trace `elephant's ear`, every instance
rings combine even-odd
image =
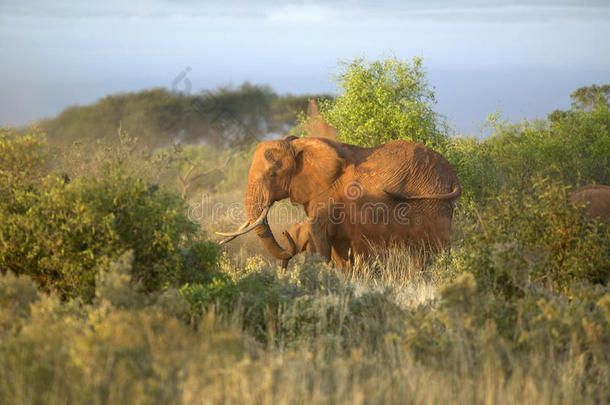
[[[319,196],[323,196],[335,181],[343,172],[346,166],[346,161],[341,157],[331,142],[318,138],[300,138],[291,142],[294,149],[296,164],[296,169],[290,185],[290,197],[293,202],[297,203],[304,204]]]
[[[270,148],[265,151],[264,155],[265,159],[275,167],[277,168],[281,168],[282,166],[282,159],[285,153],[279,148]]]

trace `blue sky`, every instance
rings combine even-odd
[[[473,122],[483,123],[487,114],[499,109],[512,120],[541,117],[555,109],[569,107],[569,94],[579,86],[610,82],[610,1],[492,1],[456,0],[387,2],[333,1],[282,2],[278,1],[232,2],[182,0],[176,1],[145,0],[129,2],[112,0],[93,3],[78,1],[28,1],[2,0],[0,7],[0,124],[20,125],[42,117],[54,115],[69,105],[90,103],[108,94],[154,87],[169,87],[176,76],[188,66],[192,92],[245,81],[269,85],[281,93],[333,92],[335,88],[330,76],[337,71],[337,60],[362,56],[373,59],[392,54],[400,58],[423,57],[431,85],[435,86],[438,102],[437,108],[459,132],[477,135],[479,130]]]

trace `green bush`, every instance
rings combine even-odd
[[[3,272],[10,270],[16,273],[29,275],[46,290],[53,289],[59,291],[64,297],[79,296],[89,301],[93,296],[96,275],[126,250],[134,250],[134,259],[132,269],[133,276],[148,291],[158,290],[172,283],[178,283],[214,268],[219,254],[217,245],[203,241],[197,225],[186,219],[184,203],[176,194],[131,177],[119,166],[109,164],[98,176],[83,176],[71,182],[51,174],[36,181],[28,180],[30,175],[20,174],[20,181],[8,176],[2,177],[0,187],[7,191],[0,205],[0,267]],[[23,158],[28,168],[27,160],[41,145],[27,138],[10,138],[5,136],[1,139],[4,153],[12,153],[11,157],[5,156],[0,160],[2,172],[12,173],[11,159]]]
[[[489,366],[497,374],[508,377],[522,368],[538,368],[540,364],[549,361],[585,363],[580,372],[567,375],[572,383],[578,383],[577,394],[588,397],[603,398],[609,394],[608,387],[604,382],[607,377],[609,356],[610,308],[610,295],[606,286],[581,285],[578,292],[569,298],[561,294],[552,294],[539,290],[519,298],[495,294],[478,283],[473,274],[465,272],[440,288],[438,300],[433,304],[426,303],[408,311],[405,320],[405,332],[400,341],[401,346],[417,360],[429,366],[444,370],[451,375],[463,375],[464,365],[469,364],[476,380],[489,372]],[[544,371],[550,378],[562,379],[562,369],[545,367]]]
[[[190,319],[196,322],[210,309],[229,317],[237,315],[243,328],[262,342],[279,341],[292,344],[299,342],[307,344],[323,336],[340,343],[368,342],[372,346],[376,346],[385,334],[400,326],[394,321],[403,313],[392,299],[390,290],[358,294],[337,271],[317,258],[312,257],[303,263],[295,264],[288,273],[279,272],[260,263],[251,262],[243,271],[235,273],[232,278],[225,273],[218,273],[206,284],[187,284],[180,289],[180,293],[190,305]]]
[[[508,297],[523,297],[533,290],[542,287],[569,293],[574,283],[585,282],[605,285],[610,279],[610,254],[609,223],[588,220],[581,209],[568,203],[567,188],[557,181],[539,178],[528,184],[524,182],[524,190],[505,189],[485,210],[476,212],[470,225],[465,224],[465,236],[456,250],[457,269],[463,269],[474,274],[480,287]]]
[[[569,184],[586,184],[594,182],[600,184],[610,184],[610,110],[607,105],[591,111],[576,111],[567,118],[551,124],[550,129],[550,137],[554,138],[561,146],[556,148],[557,152],[552,158],[554,164],[558,164],[561,169],[561,178]],[[548,159],[544,163],[551,163]]]
[[[43,149],[44,141],[44,137],[37,128],[33,127],[23,136],[16,136],[11,129],[0,128],[0,202],[7,204],[11,202],[13,193],[16,189],[31,187],[34,184],[40,181],[43,176],[45,158]]]
[[[340,141],[363,146],[376,146],[394,140],[404,139],[426,144],[443,150],[447,141],[446,133],[439,116],[433,109],[435,102],[434,93],[427,83],[422,58],[413,58],[411,63],[393,57],[378,61],[368,62],[361,58],[341,62],[342,71],[338,74],[336,81],[339,87],[339,95],[333,100],[323,100],[320,107],[321,115],[327,123],[337,129]]]
[[[421,398],[468,398],[477,404],[490,395],[520,403],[527,395],[547,398],[544,403],[555,403],[560,398],[570,398],[569,403],[603,402],[609,393],[606,385],[609,358],[610,300],[606,286],[574,285],[572,297],[535,290],[525,297],[507,297],[479,287],[476,276],[465,272],[438,289],[437,298],[406,309],[396,305],[396,291],[354,284],[318,259],[295,264],[287,273],[252,261],[245,269],[224,274],[196,287],[201,297],[185,297],[186,287],[145,295],[131,280],[132,255],[128,252],[97,277],[95,300],[88,306],[76,300],[60,301],[55,294],[38,294],[34,283],[25,276],[0,275],[0,399],[4,403],[63,403],[68,396],[73,402],[187,403],[213,394],[219,403],[229,395],[237,401],[256,398],[261,389],[272,403],[284,382],[299,385],[282,394],[310,398],[314,382],[329,399],[335,391],[362,388],[362,382],[350,383],[357,376],[377,398],[399,398],[392,387],[417,378],[420,383],[435,381],[435,390],[443,390],[439,397],[429,388],[412,392]],[[197,328],[187,328],[181,321],[197,310]],[[528,386],[528,394],[520,396],[518,387]],[[235,380],[245,384],[235,393]],[[256,344],[251,337],[268,344]],[[217,311],[206,311],[212,304]],[[205,301],[211,305],[195,307]]]
[[[18,276],[11,272],[0,274],[0,331],[10,330],[14,328],[18,319],[29,315],[31,311],[31,305],[40,298],[38,287],[31,278],[25,275]]]
[[[602,107],[591,111],[572,111],[565,118],[549,122],[539,121],[531,123],[525,122],[518,124],[494,123],[494,133],[484,141],[473,138],[459,138],[452,140],[445,151],[445,155],[455,169],[463,190],[461,203],[469,207],[485,205],[490,199],[500,195],[504,189],[515,189],[526,193],[530,177],[542,176],[554,179],[575,187],[588,183],[610,184],[610,112],[607,108]]]
[[[462,194],[459,201],[460,205],[470,210],[474,207],[480,206],[484,204],[491,198],[497,196],[502,184],[502,170],[498,163],[496,158],[491,152],[491,148],[489,143],[485,141],[480,141],[475,138],[455,138],[448,146],[444,155],[451,164],[455,171],[460,183],[462,190]]]

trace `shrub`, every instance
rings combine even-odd
[[[609,231],[608,224],[586,219],[580,209],[568,203],[567,188],[559,182],[538,177],[525,186],[525,190],[504,189],[488,208],[477,214],[471,225],[466,225],[465,237],[456,252],[457,260],[461,262],[457,268],[470,271],[475,275],[480,288],[499,293],[507,297],[519,297],[528,294],[532,289],[544,287],[557,291],[570,292],[574,282],[584,282],[606,284],[610,278],[610,241],[607,237]]]
[[[460,205],[468,209],[484,204],[491,198],[497,196],[502,183],[502,168],[495,156],[491,152],[491,148],[489,142],[485,141],[480,141],[475,138],[456,138],[451,141],[446,150],[444,155],[451,164],[455,171],[460,183],[462,190],[462,194],[459,201]]]
[[[44,137],[37,128],[33,127],[23,136],[18,137],[9,129],[0,128],[0,202],[6,204],[10,202],[12,198],[12,194],[16,189],[29,187],[40,180],[43,176],[43,170],[45,159],[43,149],[44,141]]]
[[[444,154],[455,169],[463,189],[462,204],[469,206],[475,205],[480,206],[499,195],[503,189],[516,189],[526,193],[527,180],[533,176],[545,176],[563,182],[567,185],[576,186],[589,183],[610,184],[610,112],[607,108],[601,107],[591,111],[573,111],[564,118],[548,122],[541,121],[516,124],[493,123],[494,133],[484,141],[473,138],[458,138],[451,141]]]
[[[322,116],[327,123],[338,130],[340,141],[363,146],[376,146],[394,140],[402,139],[410,140],[444,149],[447,139],[438,114],[432,109],[436,102],[433,93],[426,81],[422,58],[414,58],[410,63],[393,57],[378,61],[368,62],[361,58],[341,62],[342,70],[336,78],[340,94],[333,100],[322,100],[320,108]]]
[[[65,178],[48,175],[35,182],[26,176],[16,183],[4,176],[0,188],[7,190],[8,199],[0,201],[0,265],[3,272],[10,270],[16,273],[29,275],[46,290],[53,289],[59,291],[64,297],[79,296],[88,301],[92,299],[96,274],[127,250],[133,250],[132,276],[148,291],[158,290],[172,283],[184,282],[188,278],[213,269],[220,253],[217,245],[203,241],[197,226],[186,218],[184,203],[176,194],[129,176],[120,166],[108,164],[98,176],[84,176],[68,183]],[[10,154],[21,147],[21,157],[26,159],[40,149],[40,144],[28,139],[3,137],[3,151]],[[9,167],[10,156],[0,160]]]
[[[89,306],[72,299],[64,303],[53,294],[37,294],[34,283],[25,276],[0,275],[0,321],[0,347],[0,402],[5,403],[63,403],[67,397],[73,402],[189,403],[198,398],[244,402],[264,396],[270,402],[294,397],[306,402],[314,395],[323,403],[330,398],[347,401],[346,393],[360,387],[367,396],[398,402],[407,395],[435,402],[455,398],[477,403],[488,397],[507,398],[501,403],[521,403],[533,395],[543,403],[554,403],[565,397],[568,403],[603,403],[608,394],[608,334],[610,330],[610,301],[606,286],[574,285],[572,298],[537,290],[522,298],[510,298],[480,288],[474,275],[465,272],[438,290],[438,298],[407,309],[396,307],[394,291],[377,289],[372,285],[353,285],[318,259],[296,264],[287,272],[252,262],[244,269],[198,287],[230,294],[225,307],[233,309],[224,317],[213,311],[199,312],[196,331],[179,322],[188,311],[186,299],[172,287],[160,293],[142,294],[130,280],[131,268],[129,253],[112,264],[108,272],[99,274],[94,301]],[[264,346],[253,342],[252,335],[270,344]],[[410,387],[409,391],[396,391],[397,387]],[[223,301],[212,298],[219,309]],[[235,391],[235,381],[240,381],[240,389]]]
[[[585,184],[594,182],[600,184],[610,184],[610,109],[605,105],[591,111],[577,111],[571,114],[565,119],[552,123],[550,127],[550,137],[556,140],[561,145],[557,149],[557,153],[552,156],[553,163],[560,167],[563,180],[570,184]],[[548,159],[544,164],[551,164]]]
[[[9,330],[15,327],[18,319],[29,315],[31,311],[31,305],[39,299],[38,287],[29,276],[22,275],[18,276],[11,272],[4,274],[0,274],[0,331]]]
[[[262,342],[304,343],[308,344],[321,337],[325,337],[336,343],[344,345],[366,342],[372,347],[378,345],[386,333],[400,329],[400,323],[394,321],[403,314],[399,307],[393,302],[391,289],[356,294],[353,287],[333,268],[318,258],[310,257],[306,262],[295,264],[287,274],[251,260],[244,271],[235,273],[233,279],[224,273],[217,273],[209,283],[186,285],[179,292],[191,306],[190,319],[196,323],[200,320],[205,312],[213,308],[215,312],[231,317],[237,315],[243,328]]]
[[[229,361],[236,361],[248,353],[247,339],[235,329],[211,320],[201,325],[199,332],[195,332],[162,308],[161,297],[136,291],[129,279],[129,257],[116,262],[100,282],[95,301],[90,305],[83,305],[78,301],[63,301],[53,293],[36,296],[34,284],[27,276],[0,275],[0,320],[4,320],[4,315],[28,301],[27,310],[18,310],[10,317],[12,328],[5,330],[0,323],[0,402],[8,404],[52,404],[65,403],[66,399],[74,403],[137,403],[142,404],[191,402],[185,399],[184,385],[189,374],[201,375],[202,370],[210,371]]]
[[[607,377],[609,356],[607,335],[610,330],[610,321],[608,309],[609,296],[607,287],[582,284],[573,290],[575,294],[570,298],[562,294],[551,294],[543,290],[533,290],[522,297],[508,297],[494,292],[477,283],[477,278],[469,272],[464,272],[439,289],[439,300],[421,305],[408,311],[405,318],[405,334],[399,341],[401,346],[417,360],[429,366],[446,371],[452,375],[462,375],[465,365],[469,365],[474,376],[490,372],[490,368],[500,375],[509,377],[520,368],[537,367],[550,361],[586,363],[578,374],[569,374],[569,380],[579,383],[578,394],[601,399],[608,394],[607,384],[603,383]],[[561,379],[561,370],[544,367],[549,377]]]

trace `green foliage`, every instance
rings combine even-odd
[[[533,294],[510,300],[480,288],[474,275],[465,272],[439,289],[438,298],[406,309],[395,305],[396,291],[355,285],[317,259],[293,267],[288,274],[253,261],[244,269],[192,288],[170,289],[161,293],[143,294],[130,280],[130,254],[113,263],[108,272],[100,274],[93,303],[87,306],[75,301],[62,302],[54,295],[37,294],[34,283],[22,276],[0,275],[0,335],[0,399],[4,403],[57,403],[69,397],[76,402],[188,403],[241,381],[239,392],[229,389],[237,403],[250,398],[263,389],[275,403],[280,392],[288,398],[313,396],[310,383],[300,385],[303,378],[321,385],[316,395],[332,399],[336,390],[364,389],[368,398],[404,398],[392,388],[396,380],[428,385],[417,393],[421,398],[435,398],[439,389],[443,398],[484,398],[489,395],[508,399],[507,404],[534,398],[539,402],[554,403],[559,398],[571,397],[570,402],[602,402],[607,396],[608,350],[610,326],[610,299],[606,287],[580,286],[571,299],[558,295]],[[197,328],[187,327],[181,320],[190,318],[197,309]],[[214,311],[192,305],[205,301],[213,303]],[[251,335],[268,344],[263,346],[253,343]],[[521,396],[518,387],[531,387]]]
[[[491,367],[502,375],[509,375],[527,363],[535,367],[537,354],[550,358],[577,358],[586,362],[586,366],[578,373],[569,376],[584,386],[580,394],[600,398],[608,395],[607,385],[592,387],[590,382],[603,380],[607,372],[607,363],[609,359],[607,334],[610,327],[607,304],[610,296],[607,287],[585,285],[570,299],[562,295],[551,295],[534,291],[520,298],[509,298],[493,293],[477,283],[475,276],[466,272],[456,277],[454,281],[442,287],[439,292],[440,299],[436,306],[424,305],[410,311],[406,319],[406,333],[402,344],[420,361],[440,367],[452,373],[461,373],[464,364],[477,364],[475,373],[485,372],[487,367]]]
[[[12,177],[4,177],[0,186],[6,193],[0,209],[0,266],[3,272],[10,270],[18,274],[28,274],[44,288],[57,290],[64,296],[80,296],[87,300],[92,299],[96,274],[122,253],[130,249],[134,251],[132,274],[149,291],[160,289],[171,283],[182,281],[193,272],[186,264],[204,272],[214,267],[219,253],[215,244],[200,242],[197,226],[186,218],[183,201],[173,193],[129,176],[119,167],[109,165],[97,176],[84,176],[68,183],[63,178],[50,175],[43,178],[36,184],[26,179],[14,182]],[[28,159],[39,148],[39,144],[27,138],[10,139],[3,136],[3,150],[15,154],[24,141],[34,150],[26,148],[14,159]],[[11,162],[7,157],[2,162]],[[11,146],[14,141],[19,146]]]
[[[582,111],[576,112],[564,120],[551,124],[550,135],[558,145],[554,149],[555,154],[551,157],[559,164],[562,179],[569,184],[576,184],[579,180],[584,184],[594,182],[600,184],[610,184],[610,110],[606,107],[590,111]],[[551,163],[548,158],[545,163]]]
[[[54,295],[32,295],[33,282],[23,276],[18,278],[9,273],[0,276],[0,320],[15,307],[13,295],[25,293],[19,300],[28,302],[27,311],[15,311],[10,318],[12,328],[0,330],[0,403],[38,404],[60,403],[68,398],[75,403],[137,403],[141,404],[176,403],[185,395],[182,388],[186,382],[186,373],[216,368],[225,361],[235,361],[248,352],[245,340],[235,328],[214,324],[214,334],[210,330],[210,325],[202,322],[199,334],[175,318],[165,305],[163,296],[141,294],[129,282],[129,258],[125,258],[115,264],[99,283],[94,305],[83,305],[75,301],[63,302]]]
[[[610,280],[610,241],[607,236],[610,231],[609,224],[586,220],[580,207],[569,205],[566,190],[560,183],[539,179],[522,190],[505,189],[490,206],[480,213],[476,211],[475,220],[466,231],[457,254],[462,263],[459,267],[474,273],[481,288],[509,297],[523,297],[536,288],[547,287],[557,291],[571,292],[574,283],[583,282],[605,284]]]
[[[581,110],[605,108],[606,109],[610,108],[609,99],[610,101],[610,85],[607,84],[599,86],[594,84],[593,85],[579,88],[573,92],[570,96],[573,100],[572,107],[573,110]]]
[[[48,135],[51,143],[65,147],[78,140],[96,141],[110,138],[115,134],[118,128],[122,128],[128,132],[137,134],[141,139],[145,139],[151,148],[166,144],[185,126],[183,120],[191,110],[186,96],[174,94],[164,89],[154,89],[133,93],[121,93],[108,96],[89,106],[76,106],[70,107],[61,112],[58,117],[41,121],[41,126]]]
[[[571,109],[566,111],[557,109],[548,115],[548,120],[552,123],[556,123],[571,117],[577,112],[603,110],[608,110],[610,107],[610,85],[607,84],[599,86],[594,84],[592,85],[579,88],[570,95],[572,102]]]
[[[558,121],[549,123],[544,122],[524,123],[514,125],[496,124],[494,134],[485,140],[479,140],[472,138],[459,138],[452,140],[444,153],[456,171],[463,190],[462,204],[466,206],[480,206],[486,204],[489,199],[501,194],[503,189],[515,189],[524,192],[532,176],[543,176],[558,180],[567,185],[575,186],[591,183],[610,184],[610,111],[606,107],[591,111],[577,111]]]
[[[320,106],[321,114],[326,122],[338,130],[340,141],[363,146],[376,146],[393,140],[404,139],[418,142],[439,148],[443,148],[447,141],[446,136],[438,115],[433,109],[435,102],[434,94],[426,81],[421,58],[414,58],[410,63],[393,57],[378,61],[368,62],[361,58],[349,61],[341,62],[342,71],[338,74],[336,80],[339,87],[339,95],[333,100],[323,101]]]
[[[44,138],[37,128],[33,127],[23,136],[16,136],[11,129],[0,129],[0,200],[7,202],[14,188],[25,187],[40,180],[42,176],[45,161],[45,157],[43,151]]]
[[[460,205],[469,208],[483,204],[490,198],[497,195],[503,181],[501,173],[501,165],[495,160],[496,156],[491,151],[492,149],[490,143],[486,141],[480,141],[475,138],[456,138],[449,144],[447,149],[444,154],[454,169],[459,180],[462,191],[460,199]]]
[[[18,276],[11,272],[4,274],[0,274],[0,331],[11,330],[15,325],[15,320],[29,315],[31,310],[31,304],[39,299],[38,285],[29,277],[24,275]]]
[[[280,273],[262,264],[251,261],[243,271],[235,273],[233,279],[222,273],[217,273],[207,284],[187,284],[180,289],[181,294],[191,306],[190,319],[196,321],[201,318],[205,310],[213,307],[218,314],[238,314],[243,327],[259,340],[267,342],[271,339],[280,339],[285,342],[296,342],[307,343],[321,336],[325,336],[333,341],[342,342],[368,341],[373,345],[377,344],[383,335],[394,328],[396,318],[403,312],[392,301],[390,291],[373,292],[357,295],[352,287],[336,271],[315,257],[305,263],[294,265],[288,273]]]

